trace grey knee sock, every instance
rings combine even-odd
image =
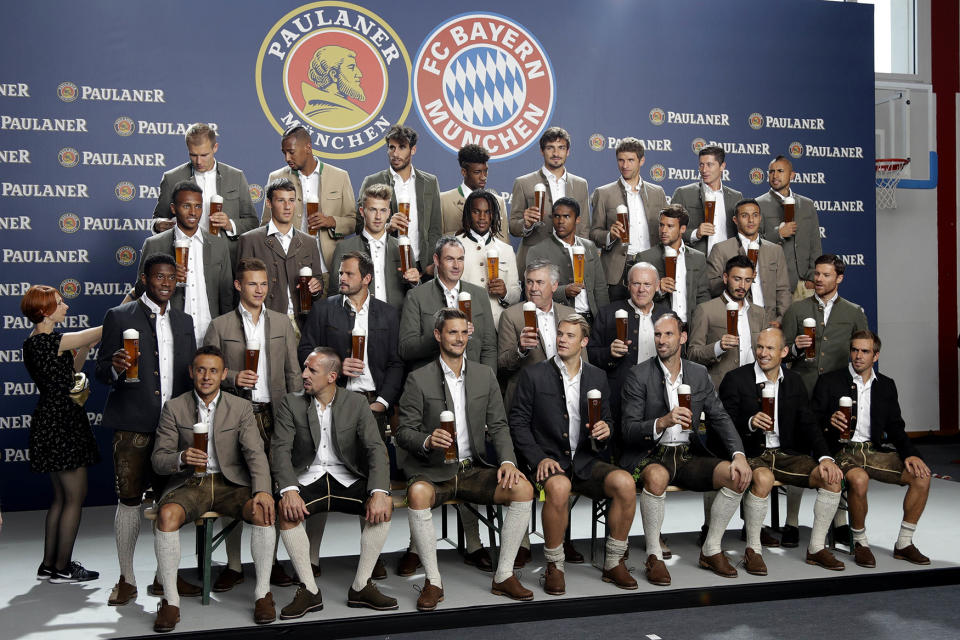
[[[662,560],[662,552],[660,544],[660,535],[665,509],[665,493],[658,495],[652,494],[643,488],[639,501],[642,523],[646,545],[646,556],[653,555]]]
[[[408,507],[408,521],[413,545],[420,558],[426,577],[433,586],[442,587],[436,556],[436,534],[433,526],[432,513],[431,509],[416,510]]]
[[[712,506],[708,532],[702,550],[703,556],[712,556],[722,551],[721,544],[723,534],[733,516],[738,510],[742,495],[724,486],[719,492]]]
[[[269,582],[272,565],[272,557],[276,534],[274,526],[262,526],[251,525],[251,553],[253,558],[256,574],[255,599],[261,599],[271,590]]]
[[[611,570],[619,564],[627,549],[628,543],[626,540],[617,540],[608,535],[605,546],[606,556],[604,563],[604,570]]]
[[[530,518],[530,510],[532,506],[532,501],[513,501],[506,510],[500,537],[501,545],[497,567],[494,577],[494,581],[499,583],[509,578],[513,573],[513,564],[523,535],[526,531]]]
[[[242,573],[242,557],[241,550],[243,522],[239,521],[237,525],[226,538],[225,542],[225,546],[227,558],[227,565],[229,569]],[[230,519],[223,519],[224,526],[227,526],[233,521]]]
[[[129,585],[136,586],[136,581],[133,564],[135,546],[139,537],[141,517],[140,512],[140,506],[129,506],[119,502],[115,516],[115,532],[116,544],[120,569],[120,573]]]
[[[546,563],[552,562],[555,563],[556,568],[561,571],[564,571],[565,563],[564,565],[565,557],[562,544],[555,548],[548,548],[544,547],[544,554]]]
[[[790,486],[785,487],[787,499],[787,511],[785,521],[785,525],[789,526],[798,527],[798,519],[804,489],[800,487]]]
[[[479,531],[479,520],[475,513],[464,505],[458,505],[457,509],[460,517],[467,553],[472,553],[478,550],[482,547]]]
[[[826,535],[837,509],[840,498],[840,492],[831,492],[821,487],[818,491],[813,511],[814,515],[811,536],[808,546],[808,552],[814,554],[823,549]]]
[[[160,582],[164,590],[164,597],[170,605],[179,607],[180,601],[177,585],[177,577],[180,558],[180,531],[166,532],[157,529],[154,533],[154,545],[157,562],[157,570]]]
[[[709,491],[703,493],[703,508],[704,518],[703,523],[708,524],[709,522],[711,509],[717,494],[717,491]]]
[[[767,514],[769,503],[769,496],[761,498],[748,491],[743,499],[744,505],[744,517],[746,533],[746,546],[758,553],[762,553],[761,536],[761,532],[762,526]]]
[[[390,521],[374,524],[366,523],[363,528],[360,541],[360,555],[356,572],[352,587],[356,591],[362,590],[366,585],[372,574],[373,569],[385,543],[390,527]]]
[[[280,530],[280,536],[299,579],[311,594],[316,594],[318,589],[310,566],[308,537],[303,523],[299,523],[296,527],[286,530]]]
[[[319,565],[320,549],[328,514],[327,512],[319,512],[310,516],[306,521],[305,529],[309,540],[309,558],[311,563]]]

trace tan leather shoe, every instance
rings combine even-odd
[[[495,595],[504,595],[514,600],[523,601],[530,601],[534,599],[533,592],[525,588],[516,577],[512,573],[507,579],[499,583],[495,581],[492,582],[491,592]]]
[[[169,632],[175,629],[176,625],[180,620],[179,607],[168,604],[167,599],[162,599],[159,605],[156,619],[154,625],[154,631],[162,633]]]
[[[619,588],[627,590],[637,590],[638,584],[626,567],[622,558],[613,568],[602,571],[602,581],[614,584]]]
[[[743,562],[746,572],[752,575],[763,576],[768,576],[768,571],[762,556],[751,548],[747,547],[745,552]]]
[[[671,583],[671,577],[664,562],[655,555],[651,554],[647,559],[645,565],[647,581],[657,586],[669,586]]]
[[[127,582],[122,574],[114,587],[108,600],[108,606],[121,606],[126,604],[131,600],[136,598],[137,594],[137,588]]]
[[[549,595],[565,595],[565,579],[564,572],[556,567],[556,563],[552,562],[548,562],[544,575],[544,590]]]
[[[728,559],[723,552],[718,553],[710,556],[706,556],[701,552],[699,558],[699,566],[705,569],[709,569],[717,575],[728,578],[735,578],[738,574],[737,570],[731,565]]]
[[[842,571],[845,567],[844,563],[840,561],[827,549],[823,548],[815,554],[807,552],[806,559],[806,564],[817,565],[829,570],[838,571]]]
[[[423,611],[432,611],[436,609],[439,603],[444,600],[444,595],[442,587],[438,587],[431,584],[429,579],[426,579],[423,587],[420,592],[416,605],[418,610]]]

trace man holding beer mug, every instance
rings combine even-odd
[[[637,583],[623,563],[636,504],[636,491],[631,474],[607,462],[610,435],[610,392],[604,372],[586,361],[584,349],[588,342],[589,325],[578,313],[563,317],[557,329],[557,356],[523,369],[517,388],[516,399],[509,417],[511,435],[528,475],[543,489],[545,496],[543,519],[546,567],[544,589],[550,595],[565,594],[563,541],[569,518],[568,499],[572,490],[596,500],[607,498],[612,500],[607,517],[610,533],[607,539],[602,579],[623,589],[637,589]]]
[[[254,621],[258,624],[274,622],[276,615],[269,580],[276,533],[274,528],[275,504],[271,489],[270,470],[263,442],[249,401],[221,392],[221,384],[228,374],[221,351],[210,344],[197,349],[189,369],[194,389],[167,401],[161,413],[151,460],[156,473],[171,475],[173,488],[158,502],[158,514],[154,542],[160,581],[164,588],[164,597],[158,610],[154,630],[160,632],[172,631],[180,620],[179,596],[176,592],[176,576],[181,557],[179,529],[210,510],[251,524],[251,552],[256,570]]]
[[[837,571],[845,567],[824,545],[826,535],[839,504],[842,474],[831,455],[809,403],[803,382],[797,374],[780,365],[788,350],[779,328],[767,328],[756,339],[755,362],[732,370],[724,377],[719,390],[720,399],[741,436],[753,475],[752,487],[743,499],[746,540],[744,564],[748,574],[767,576],[767,569],[761,554],[761,531],[769,506],[769,497],[774,481],[797,487],[818,489],[812,528],[805,563]]]
[[[876,560],[868,544],[865,524],[868,485],[871,480],[908,486],[903,505],[903,518],[893,553],[893,558],[927,566],[931,561],[913,545],[913,536],[927,500],[930,487],[931,471],[906,433],[894,380],[873,370],[879,358],[881,343],[879,336],[868,330],[854,332],[849,342],[849,366],[820,376],[813,393],[813,409],[843,472],[848,489],[848,506],[855,563],[862,567],[875,568]]]
[[[158,420],[164,402],[191,389],[188,371],[191,355],[196,348],[192,317],[170,305],[176,286],[177,270],[173,256],[161,252],[143,259],[140,283],[144,292],[137,300],[109,309],[104,317],[102,340],[98,354],[95,374],[98,381],[109,387],[103,414],[103,424],[114,430],[112,449],[118,505],[114,521],[120,576],[108,600],[111,606],[124,605],[137,596],[137,586],[133,560],[140,529],[140,505],[149,486],[158,499],[168,479],[154,473],[150,460]],[[178,589],[181,595],[200,596],[200,588],[179,580]],[[156,580],[150,590],[154,595],[162,593],[162,586]]]
[[[423,564],[426,580],[417,602],[420,611],[433,611],[444,596],[436,555],[436,541],[431,510],[448,500],[458,498],[471,503],[508,505],[501,530],[501,549],[491,588],[492,593],[518,600],[533,600],[533,593],[523,587],[513,572],[514,560],[530,519],[533,489],[518,468],[499,388],[494,371],[488,366],[464,357],[469,337],[466,315],[457,309],[445,308],[436,312],[433,334],[441,355],[408,375],[399,404],[400,415],[397,435],[398,463],[408,478],[408,519],[413,542]],[[489,457],[487,441],[492,447],[496,457]]]
[[[699,558],[699,566],[724,577],[734,578],[738,574],[721,549],[721,538],[732,516],[737,512],[743,493],[750,484],[752,475],[740,437],[723,407],[703,366],[680,358],[680,348],[687,338],[682,322],[674,312],[665,312],[654,326],[657,356],[638,364],[629,371],[623,389],[623,451],[618,464],[633,474],[637,488],[642,488],[639,502],[646,543],[646,575],[651,584],[665,586],[672,580],[662,559],[660,536],[667,487],[672,484],[693,491],[720,490],[712,506],[708,533]],[[703,439],[699,433],[701,412],[706,415],[707,440]],[[718,454],[730,461],[719,459]]]
[[[735,237],[736,231],[732,220],[735,204],[743,198],[742,193],[727,186],[722,183],[726,167],[724,150],[718,146],[704,146],[698,153],[698,167],[701,179],[697,182],[678,187],[671,198],[671,204],[682,205],[689,215],[690,222],[683,236],[685,242],[705,255],[709,255],[715,245],[728,238]]]

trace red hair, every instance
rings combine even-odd
[[[22,312],[29,320],[35,324],[39,324],[46,317],[53,314],[58,305],[57,300],[57,289],[46,285],[32,285],[22,297],[20,306]]]

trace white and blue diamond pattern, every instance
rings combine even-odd
[[[523,106],[526,92],[525,81],[521,67],[515,58],[494,47],[479,46],[463,50],[444,70],[443,86],[447,101],[454,115],[469,125],[480,127],[497,127],[509,121]]]

